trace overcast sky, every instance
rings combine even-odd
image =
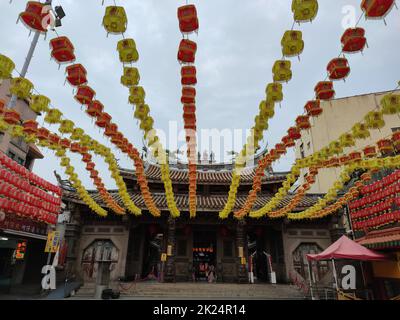
[[[197,0],[189,2],[196,4],[200,22],[199,34],[190,36],[198,45],[196,64],[198,72],[197,129],[247,129],[252,126],[260,101],[265,98],[265,85],[272,81],[271,70],[274,61],[281,57],[281,39],[284,32],[292,27],[291,0]],[[168,131],[169,121],[177,121],[178,127],[182,129],[182,115],[180,75],[180,66],[176,59],[178,44],[182,37],[179,31],[176,10],[186,1],[166,0],[136,0],[122,1],[116,0],[117,4],[124,5],[129,18],[128,29],[125,36],[134,38],[141,57],[137,64],[156,128]],[[62,5],[66,14],[58,33],[69,37],[76,49],[77,62],[82,63],[88,71],[89,84],[97,93],[97,98],[104,103],[106,112],[110,113],[122,132],[141,150],[142,144],[142,134],[133,115],[132,106],[127,103],[128,90],[119,83],[122,68],[116,50],[116,43],[122,37],[114,35],[107,36],[101,24],[105,9],[100,0],[57,0],[54,5]],[[302,113],[305,102],[313,97],[315,84],[326,77],[326,64],[340,52],[340,38],[344,31],[342,24],[345,15],[343,11],[348,5],[355,7],[357,19],[361,13],[359,0],[321,0],[318,16],[313,22],[294,27],[304,33],[305,49],[300,60],[292,58],[293,79],[284,88],[285,99],[272,120],[264,144],[275,145],[293,123],[297,115]],[[400,12],[394,9],[386,19],[387,27],[383,21],[361,21],[360,26],[365,28],[369,47],[364,53],[349,56],[352,72],[346,82],[337,82],[335,86],[338,98],[360,94],[393,89],[400,78],[398,58],[400,50],[399,32],[400,28]],[[64,66],[59,69],[55,61],[50,60],[49,40],[56,36],[50,31],[45,39],[41,37],[27,77],[32,81],[39,92],[50,97],[53,105],[93,137],[106,144],[111,146],[73,98],[73,88],[65,84]],[[12,58],[17,66],[17,70],[21,70],[32,36],[22,23],[15,24],[19,13],[24,10],[26,1],[14,0],[10,5],[8,0],[0,0],[0,52]],[[54,182],[53,170],[63,172],[52,152],[42,149],[46,159],[37,161],[34,170],[39,175]],[[78,157],[72,155],[76,169],[87,188],[94,188],[88,175]],[[277,171],[287,171],[294,160],[294,153],[290,152],[274,166]],[[99,158],[95,158],[106,185],[111,188],[115,186],[103,161]],[[132,163],[114,148],[121,165],[132,169]],[[105,0],[105,5],[111,5],[113,1]],[[51,130],[56,131],[57,127],[52,125]],[[235,145],[236,152],[241,146]]]

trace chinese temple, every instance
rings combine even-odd
[[[332,242],[332,217],[326,218],[316,222],[300,222],[292,223],[282,219],[250,219],[238,220],[233,217],[223,220],[217,216],[227,199],[227,194],[232,176],[232,165],[204,164],[198,166],[198,210],[195,218],[189,218],[188,185],[188,171],[185,165],[171,165],[171,178],[177,203],[181,212],[180,217],[175,219],[170,217],[162,184],[160,169],[157,165],[147,162],[144,169],[157,206],[162,212],[161,217],[153,217],[148,213],[140,192],[134,171],[124,169],[120,169],[131,198],[143,211],[142,216],[127,215],[119,216],[111,214],[104,218],[97,216],[81,201],[73,188],[69,186],[67,181],[59,181],[63,187],[63,200],[71,214],[71,223],[67,225],[66,240],[68,247],[66,266],[67,274],[72,274],[87,283],[96,281],[98,266],[101,261],[108,261],[111,265],[111,281],[121,278],[134,279],[146,279],[152,276],[163,282],[177,282],[200,281],[204,278],[203,269],[206,264],[215,267],[218,282],[239,283],[248,283],[248,271],[252,271],[257,282],[270,282],[272,272],[279,283],[289,282],[294,275],[306,278],[306,263],[302,258],[305,252],[320,252]],[[257,209],[267,202],[281,186],[287,173],[275,173],[269,170],[262,179],[262,190],[255,205]],[[244,202],[252,184],[254,169],[250,168],[242,174],[242,180],[235,207],[239,208]],[[315,204],[319,197],[315,195],[307,195],[295,210],[302,211]],[[89,193],[97,203],[102,204],[102,200],[95,190]],[[117,191],[108,190],[115,200],[121,202]],[[280,205],[284,206],[289,202],[292,196],[288,195]],[[321,276],[325,275],[328,270],[321,270]]]

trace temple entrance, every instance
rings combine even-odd
[[[143,255],[143,264],[142,268],[141,279],[151,280],[155,280],[159,278],[160,271],[161,267],[160,262],[160,258],[162,251],[163,240],[164,236],[162,230],[159,225],[152,224],[147,227],[146,234],[146,241],[144,242]]]
[[[265,243],[264,230],[261,228],[255,228],[248,231],[247,238],[248,243],[249,263],[250,273],[255,283],[264,283],[269,282],[270,278],[269,275],[271,272],[270,260],[269,259],[270,257],[266,249]]]
[[[215,279],[208,278],[209,271],[214,270],[214,274],[215,276],[216,264],[216,247],[217,242],[216,236],[216,232],[204,231],[194,231],[193,238],[193,266],[194,272],[193,276],[195,281],[204,282],[211,281],[215,281]]]

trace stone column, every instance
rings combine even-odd
[[[79,242],[81,231],[81,220],[79,207],[75,203],[69,202],[67,206],[68,209],[71,213],[70,221],[67,224],[65,230],[65,240],[67,244],[67,251],[65,265],[65,276],[69,278],[79,277],[79,271],[78,273],[79,266],[76,265],[78,258]]]
[[[170,248],[171,255],[167,256],[166,266],[164,278],[164,282],[175,282],[175,261],[176,239],[176,221],[174,218],[170,217],[168,218],[167,229],[168,227],[167,232],[168,233],[167,240],[167,255],[168,253],[168,248]]]
[[[237,261],[237,278],[239,283],[248,283],[248,276],[246,268],[246,267],[247,266],[242,264],[242,259],[239,255],[239,251],[241,247],[243,251],[243,257],[246,257],[246,248],[247,242],[245,229],[246,223],[244,220],[240,220],[237,224],[236,236],[237,256],[238,256]]]

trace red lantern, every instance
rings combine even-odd
[[[3,114],[6,108],[5,104],[6,104],[4,100],[2,99],[0,99],[0,114]]]
[[[347,58],[336,58],[332,60],[328,64],[327,68],[330,80],[340,80],[344,79],[348,76],[350,72],[350,69]]]
[[[43,22],[48,20],[47,16],[49,13],[47,9],[46,11],[45,4],[37,1],[29,1],[26,6],[26,8],[19,16],[27,27],[34,30],[42,32],[46,32],[45,25],[44,27]]]
[[[112,123],[111,123],[107,125],[106,126],[105,132],[104,134],[109,137],[111,137],[115,136],[118,132],[118,126],[116,124]]]
[[[315,182],[315,177],[312,175],[307,175],[306,178],[307,183],[312,184],[316,183]]]
[[[285,146],[287,148],[294,147],[295,145],[295,143],[293,139],[288,135],[289,136],[286,136],[282,138],[282,142]]]
[[[315,88],[315,91],[317,99],[324,100],[328,100],[332,99],[335,95],[335,91],[333,88],[333,82],[331,81],[320,81],[322,82],[318,82]]]
[[[58,145],[61,139],[58,135],[54,134],[49,134],[48,141],[52,144],[54,145]]]
[[[71,152],[78,153],[80,153],[81,149],[81,147],[79,143],[72,143],[70,147]]]
[[[349,154],[350,160],[350,161],[354,162],[357,161],[361,161],[362,157],[362,156],[361,152],[353,152]]]
[[[88,164],[87,162],[86,169],[86,170],[90,171],[94,169],[95,168],[95,164],[93,162],[89,162]]]
[[[394,146],[396,150],[396,151],[400,151],[400,132],[395,132],[392,136],[392,141]]]
[[[181,81],[182,85],[193,85],[197,84],[196,69],[194,66],[183,66],[181,70],[181,77],[182,77]]]
[[[102,112],[101,114],[97,116],[97,121],[94,123],[98,126],[102,128],[104,128],[108,125],[109,125],[112,118],[108,113],[106,113]]]
[[[79,86],[84,84],[87,83],[87,76],[86,78],[87,73],[86,69],[80,64],[76,64],[66,67],[67,76],[66,78],[69,83],[73,86]]]
[[[51,56],[59,63],[69,63],[74,61],[75,59],[74,51],[74,47],[70,40],[67,37],[63,36],[61,37],[55,38],[50,41],[50,45],[52,49],[52,51]]]
[[[8,123],[8,124],[15,125],[19,123],[20,121],[20,113],[15,110],[8,109],[4,111],[4,121]]]
[[[34,120],[25,120],[23,124],[23,131],[27,134],[32,134],[37,132],[38,128],[38,123]]]
[[[196,7],[193,5],[186,5],[178,8],[178,12],[179,26],[181,32],[184,33],[190,33],[198,30],[199,26],[199,22],[198,20]]]
[[[178,60],[183,63],[194,63],[195,61],[195,56],[197,49],[197,44],[194,42],[187,39],[183,39],[180,43],[178,53]]]
[[[95,92],[92,88],[86,85],[80,85],[82,86],[78,86],[78,88],[77,92],[75,96],[75,99],[83,105],[87,105],[91,103],[96,93]]]
[[[291,127],[290,129],[289,127],[288,133],[289,137],[294,140],[297,140],[301,138],[301,134],[299,128],[297,127]]]
[[[383,139],[379,141],[378,141],[377,145],[380,152],[385,155],[389,153],[392,153],[394,150],[392,142],[390,139]]]
[[[350,162],[350,157],[348,156],[343,156],[339,158],[341,164],[346,164]]]
[[[362,28],[348,28],[344,33],[341,39],[341,41],[343,48],[343,52],[349,53],[353,53],[358,52],[363,50],[366,44],[367,40],[365,37],[365,30]]]
[[[314,100],[312,101],[308,101],[305,106],[305,109],[308,115],[314,117],[316,117],[322,114],[323,110],[320,105],[320,100]]]
[[[192,113],[185,113],[183,116],[185,125],[195,125],[196,123],[196,115]]]
[[[92,178],[93,179],[98,177],[98,171],[93,169],[93,170],[90,171],[90,178]]]
[[[191,104],[195,103],[196,91],[196,89],[192,87],[183,87],[182,89],[182,93],[181,102],[184,104]]]
[[[270,155],[272,160],[276,160],[280,158],[280,156],[276,150],[275,149],[271,149],[270,151]]]
[[[91,162],[92,158],[92,156],[90,154],[86,153],[84,153],[82,157],[82,161],[86,163],[87,163]]]
[[[37,132],[37,135],[38,139],[43,140],[47,140],[49,136],[50,132],[45,128],[39,128]]]
[[[364,155],[365,157],[370,158],[374,157],[377,155],[376,148],[374,146],[371,146],[367,147],[363,149]]]
[[[184,114],[194,114],[196,111],[196,106],[193,104],[185,104],[183,108],[184,112]]]
[[[286,148],[284,144],[280,143],[279,143],[275,145],[276,152],[280,155],[282,155],[286,154]]]
[[[298,129],[302,130],[306,130],[311,128],[311,125],[309,121],[309,116],[298,116],[296,120],[296,124]]]
[[[118,145],[123,142],[124,137],[123,137],[122,133],[118,132],[116,133],[115,133],[111,140],[111,142]]]
[[[384,18],[390,11],[395,3],[395,1],[393,0],[363,0],[361,6],[362,9],[365,13],[366,18],[376,19],[379,18]]]
[[[102,112],[104,108],[103,104],[99,101],[97,100],[93,100],[88,106],[86,112],[87,113],[92,117],[96,117],[100,115]]]
[[[65,138],[63,139],[61,139],[60,142],[60,146],[63,148],[70,148],[71,143],[69,139]]]

